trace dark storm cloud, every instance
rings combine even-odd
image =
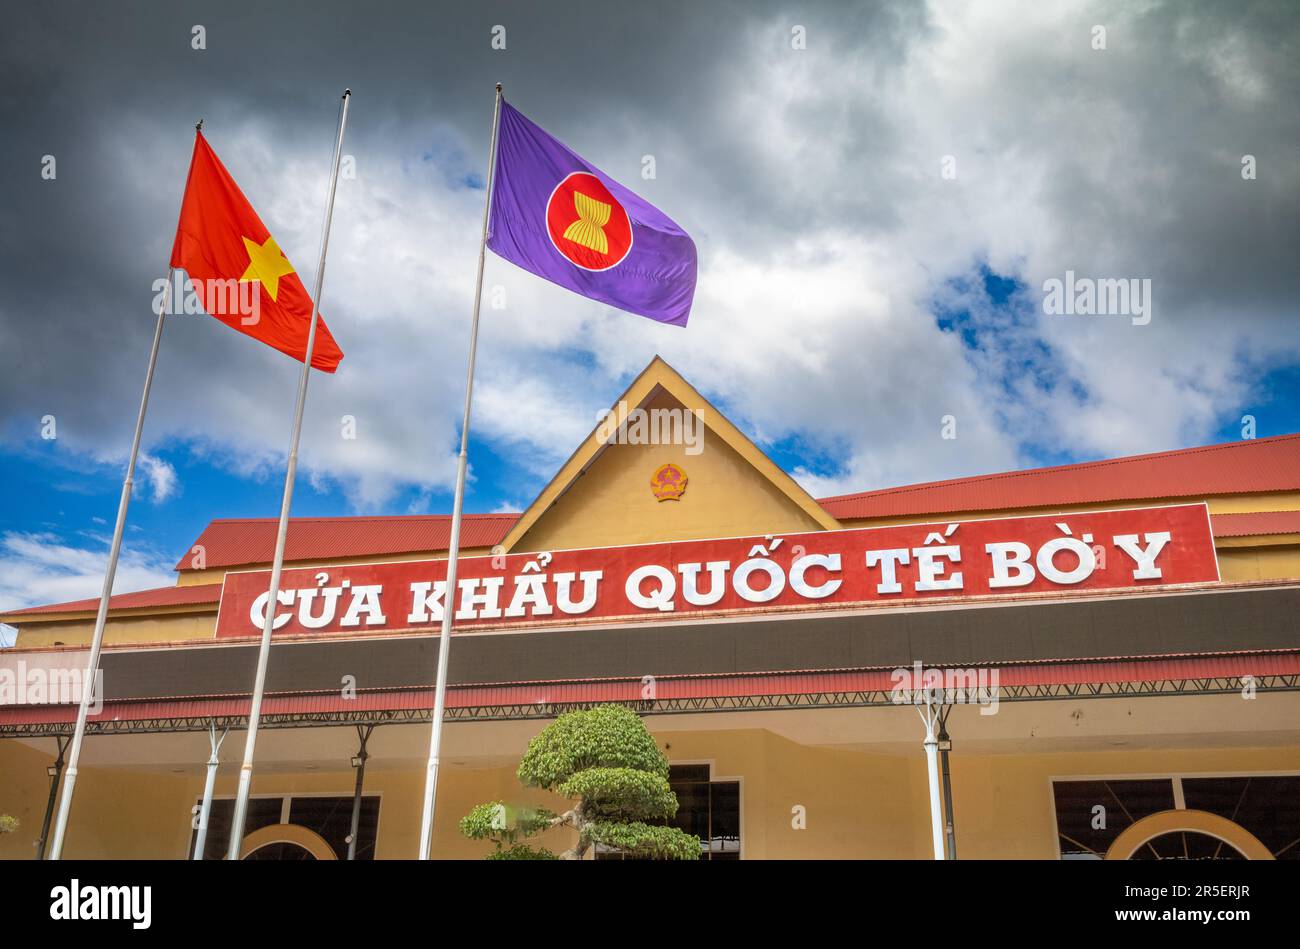
[[[642,153],[652,150],[689,157],[697,194],[723,195],[721,217],[745,223],[738,233],[797,227],[801,216],[782,201],[787,189],[765,187],[770,169],[745,167],[744,128],[730,128],[720,91],[765,65],[746,56],[753,28],[775,9],[761,4],[548,5],[528,4],[141,4],[24,6],[13,13],[0,47],[6,141],[0,166],[5,186],[0,332],[5,356],[0,392],[8,438],[30,438],[43,415],[53,414],[69,444],[112,452],[124,443],[153,320],[146,306],[165,264],[196,118],[204,116],[210,138],[268,220],[264,170],[289,157],[300,159],[323,184],[338,92],[348,84],[355,94],[347,146],[363,169],[387,155],[409,162],[433,156],[449,176],[481,182],[493,81],[559,134],[619,157],[607,170],[634,180]],[[246,413],[255,429],[262,399],[278,399],[292,372],[282,358],[196,320],[175,319],[167,328],[151,431],[171,429],[203,438],[202,415]],[[894,56],[916,14],[877,6],[833,17],[824,12],[810,20],[810,28],[870,33]],[[260,135],[255,156],[229,148],[230,132],[251,124]],[[714,223],[686,203],[679,217],[692,232],[707,233]],[[492,51],[489,31],[499,22],[507,28],[507,52]],[[47,153],[57,159],[57,180],[40,180],[40,160]],[[303,244],[291,255],[301,268],[310,267],[315,244]],[[461,331],[463,311],[429,314]],[[192,49],[191,30],[202,25],[207,49]],[[835,106],[825,109],[828,123],[850,118]],[[467,233],[461,267],[471,259],[473,234]],[[275,233],[301,222],[269,221]],[[390,327],[390,345],[402,345],[401,332]],[[774,53],[786,33],[770,31]],[[454,398],[454,384],[430,394]],[[186,409],[168,417],[171,399]]]
[[[505,4],[30,4],[9,12],[0,41],[0,434],[12,444],[35,437],[42,415],[55,414],[68,450],[104,457],[124,451],[152,328],[152,281],[163,275],[196,118],[307,281],[311,279],[339,92],[355,91],[347,145],[360,175],[341,189],[323,308],[348,354],[338,378],[313,380],[304,453],[309,470],[347,485],[359,507],[382,505],[392,485],[446,486],[457,410],[493,83],[550,131],[667,209],[701,244],[701,288],[690,332],[677,335],[606,313],[491,262],[488,279],[509,289],[511,309],[486,321],[480,378],[488,405],[479,430],[546,466],[563,455],[619,380],[661,350],[759,430],[775,438],[800,428],[841,457],[835,487],[864,487],[1015,464],[1026,436],[987,406],[1002,397],[990,366],[1015,374],[1024,342],[989,353],[974,372],[953,336],[937,332],[928,301],[985,259],[1037,286],[1065,271],[1151,277],[1160,289],[1158,322],[1144,335],[1088,325],[1015,325],[1053,354],[1053,374],[1076,382],[1077,398],[1028,387],[1020,418],[1035,429],[1063,432],[1085,453],[1155,448],[1202,437],[1269,359],[1295,359],[1298,233],[1297,13],[1289,4],[1014,4],[524,3]],[[244,472],[281,451],[295,372],[290,361],[199,316],[169,321],[148,436],[179,438]],[[963,418],[961,452],[933,437],[946,412]],[[360,445],[339,444],[336,425],[344,412],[361,420]],[[572,350],[592,350],[595,382],[573,370]],[[956,154],[960,179],[940,182],[938,160]],[[1260,179],[1241,181],[1241,154],[1258,155]],[[1089,49],[1090,27],[1108,26],[1108,50]],[[806,26],[809,48],[792,55],[790,27]],[[642,155],[656,155],[658,179],[640,179]],[[58,159],[57,181],[40,180],[44,154]],[[506,26],[507,51],[490,49],[493,25]],[[532,408],[514,420],[504,408],[524,395]],[[192,25],[206,28],[206,50],[191,49]]]

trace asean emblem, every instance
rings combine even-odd
[[[686,489],[688,478],[684,471],[676,465],[670,463],[662,466],[655,472],[650,481],[652,492],[658,501],[671,500],[679,500]]]
[[[547,229],[552,244],[561,255],[580,268],[591,271],[608,270],[620,263],[630,251],[633,239],[630,220],[625,210],[599,178],[587,172],[573,172],[563,179],[554,189],[548,201],[546,212]]]

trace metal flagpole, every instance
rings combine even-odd
[[[157,320],[139,409],[135,427],[93,633],[85,678],[81,685],[81,694],[76,723],[70,747],[53,840],[48,853],[48,860],[59,860],[61,856],[78,773],[79,759],[85,735],[88,714],[96,684],[109,604],[121,549],[127,513],[133,488],[134,473],[139,451],[150,392],[155,370],[165,318],[171,303],[174,268],[170,268]]]
[[[211,809],[219,763],[219,755],[220,749],[230,729],[224,729],[220,737],[216,735],[214,719],[209,728],[211,754],[207,763],[205,785],[200,811],[192,860],[203,860],[209,826]]]
[[[252,775],[253,761],[258,730],[275,613],[278,605],[278,597],[296,469],[302,421],[314,347],[327,251],[351,89],[343,92],[336,143],[331,169],[330,185],[312,301],[312,312],[302,370],[299,381],[275,551],[261,639],[247,735],[232,820],[228,854],[230,860],[239,860]]]
[[[423,801],[421,833],[417,859],[430,859],[446,687],[450,638],[456,599],[457,564],[467,463],[467,452],[486,245],[493,189],[502,92],[502,85],[497,83],[487,176],[486,195],[471,326],[466,389],[447,563],[447,572],[439,646],[431,736]]]

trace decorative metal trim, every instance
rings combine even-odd
[[[640,713],[653,715],[892,706],[899,704],[890,689],[812,693],[674,698],[618,702]],[[1240,693],[1244,685],[1238,676],[1148,681],[1001,686],[998,690],[998,702],[1017,702],[1184,695],[1219,695]],[[262,728],[287,728],[430,723],[431,708],[262,714]],[[242,730],[246,725],[247,715],[197,715],[147,719],[88,722],[87,735],[206,732],[214,722],[216,727]],[[569,711],[608,703],[588,702],[549,703],[496,704],[447,708],[445,721],[499,721],[549,719]],[[29,738],[71,735],[74,725],[69,722],[0,725],[0,738]],[[1253,688],[1256,693],[1300,692],[1300,673],[1254,676]]]

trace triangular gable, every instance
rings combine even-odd
[[[840,523],[658,355],[613,404],[614,420],[596,426],[522,515],[501,543],[505,551],[612,545],[714,536],[840,528]],[[679,445],[632,445],[607,441],[616,423],[635,422],[634,411],[671,407],[700,412],[706,428],[703,452],[691,456]],[[689,479],[681,501],[655,499],[650,481],[661,464],[677,464]]]

